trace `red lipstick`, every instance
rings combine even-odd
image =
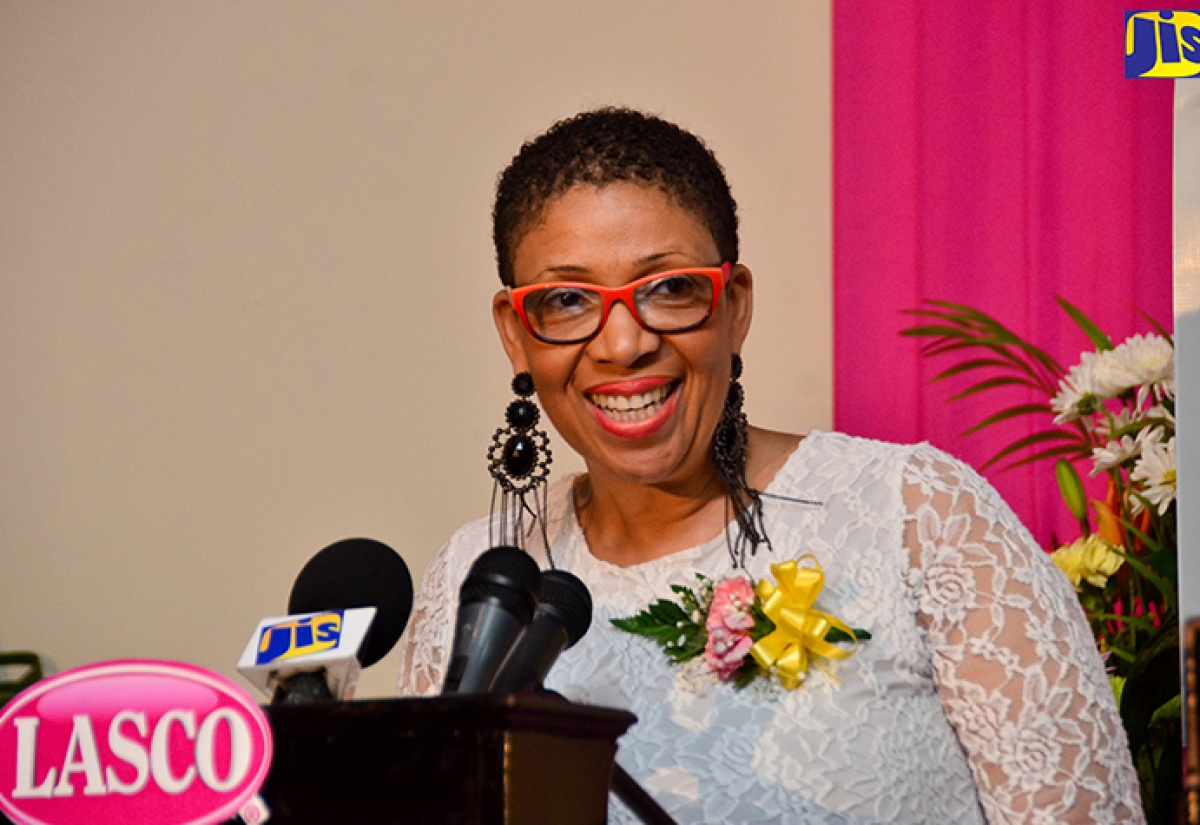
[[[590,411],[597,422],[606,432],[623,439],[637,439],[649,437],[664,427],[677,409],[679,382],[675,379],[660,377],[646,377],[595,385],[586,391]]]

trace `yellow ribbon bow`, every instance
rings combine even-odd
[[[770,566],[779,587],[767,579],[760,580],[754,590],[763,603],[763,611],[777,628],[754,645],[750,653],[762,668],[769,671],[773,665],[783,686],[790,690],[798,686],[807,673],[810,655],[839,660],[849,659],[858,649],[846,650],[824,640],[829,630],[836,627],[852,639],[858,640],[853,631],[838,618],[814,609],[813,605],[824,585],[824,575],[820,563],[810,554],[795,560]],[[802,561],[811,561],[812,566],[800,566]]]

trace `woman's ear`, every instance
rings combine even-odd
[[[749,331],[753,314],[753,277],[751,271],[743,264],[735,264],[732,268],[725,289],[726,298],[730,314],[731,332],[734,351],[740,351]]]
[[[493,297],[493,319],[503,346],[516,374],[528,370],[523,343],[524,331],[520,320],[512,305],[508,291],[502,289]]]

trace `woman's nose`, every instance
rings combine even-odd
[[[644,328],[634,316],[632,310],[619,300],[611,308],[608,316],[602,328],[594,339],[588,345],[589,354],[596,360],[630,366],[644,355],[657,349],[661,342],[661,336]]]

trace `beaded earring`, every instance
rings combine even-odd
[[[743,410],[744,390],[739,380],[743,370],[743,361],[739,354],[734,353],[731,358],[731,377],[720,419],[714,434],[712,451],[714,464],[726,483],[727,497],[726,540],[734,567],[744,567],[747,548],[753,556],[759,545],[765,543],[770,548],[763,518],[761,493],[749,485],[746,476],[746,465],[748,434],[748,420]],[[728,512],[731,508],[736,526],[736,538],[730,534]]]
[[[494,480],[489,529],[490,546],[506,545],[522,547],[525,534],[525,513],[529,514],[545,532],[544,514],[546,509],[547,480],[552,457],[547,433],[537,428],[541,412],[532,398],[535,388],[530,372],[520,372],[512,380],[512,390],[518,397],[508,405],[505,415],[506,425],[496,430],[487,454],[489,472]],[[497,498],[500,505],[497,519]]]

